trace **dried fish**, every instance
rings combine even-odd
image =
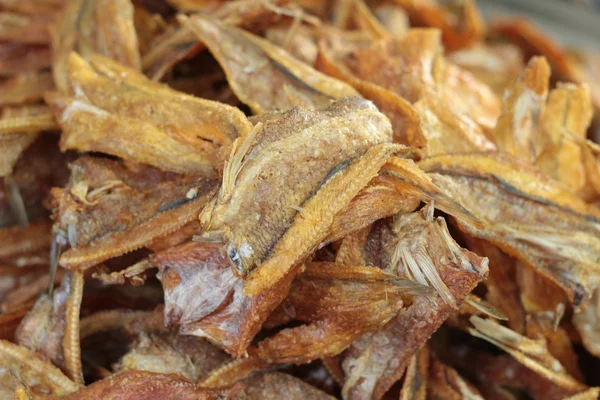
[[[228,146],[238,135],[247,134],[251,126],[241,111],[232,107],[182,94],[163,85],[152,82],[134,70],[97,56],[92,57],[90,64],[72,52],[69,58],[68,73],[70,88],[68,92],[56,92],[45,97],[64,132],[61,138],[61,150],[74,149],[81,151],[98,151],[119,156],[176,172],[214,177],[218,166],[219,148]],[[120,139],[111,141],[111,134]]]
[[[84,0],[68,0],[62,10],[62,14],[54,26],[52,32],[52,38],[53,74],[56,86],[61,90],[67,90],[71,84],[69,76],[69,67],[71,52],[75,51],[86,59],[94,53],[102,54],[135,69],[140,69],[140,60],[137,37],[134,24],[133,13],[134,9],[131,0],[100,0],[96,1]]]
[[[63,231],[71,248],[60,257],[60,264],[71,268],[88,268],[110,258],[118,256],[142,247],[157,237],[171,233],[195,218],[206,202],[207,193],[214,188],[214,182],[206,179],[165,172],[146,166],[132,163],[128,164],[111,160],[88,157],[82,157],[72,164],[72,175],[69,185],[64,189],[52,191],[59,215],[58,226]]]
[[[4,106],[12,104],[28,103],[42,100],[43,96],[45,92],[54,88],[54,86],[51,74],[46,72],[28,72],[18,74],[4,81],[0,85],[0,105]]]
[[[514,332],[490,320],[486,320],[473,315],[470,319],[475,328],[468,331],[473,335],[481,338],[499,347],[511,355],[519,362],[563,388],[574,393],[586,389],[585,385],[577,381],[566,372],[561,364],[549,354],[544,342],[529,339]]]
[[[204,339],[188,336],[182,336],[172,333],[150,333],[142,332],[126,354],[121,358],[116,368],[116,372],[135,371],[146,371],[167,374],[179,374],[191,382],[195,382],[206,377],[210,372],[218,367],[229,358],[224,353]]]
[[[2,150],[2,158],[0,158],[0,177],[5,177],[13,173],[13,169],[19,158],[24,151],[34,143],[38,136],[38,134],[41,129],[37,128],[32,131],[31,130],[22,132],[18,129],[23,127],[22,123],[13,124],[15,120],[23,123],[23,118],[36,117],[42,115],[47,114],[47,108],[36,106],[22,106],[13,109],[7,108],[3,109],[0,119],[0,126],[5,123],[11,133],[10,135],[0,135],[0,147]],[[29,121],[25,120],[25,127],[27,127]]]
[[[433,157],[423,161],[418,165],[427,171],[435,184],[445,189],[448,194],[484,221],[490,222],[485,229],[474,229],[458,219],[459,226],[474,236],[487,239],[511,255],[525,262],[562,287],[575,305],[579,305],[589,295],[597,280],[596,265],[600,249],[598,239],[598,213],[578,198],[527,165],[504,156],[489,154],[469,154],[471,155]]]
[[[586,137],[587,130],[592,123],[593,111],[589,88],[585,85],[559,84],[556,89],[551,91],[546,105],[543,110],[543,114],[540,118],[540,128],[544,142],[536,163],[545,174],[564,184],[571,192],[580,193],[584,191],[587,183],[582,147],[564,134],[565,131],[582,139]]]
[[[425,345],[417,354],[412,357],[408,365],[400,396],[400,400],[425,400],[427,395],[428,383],[428,376],[430,357],[428,348]]]
[[[415,111],[419,117],[424,138],[426,143],[421,152],[423,158],[440,154],[460,153],[476,151],[496,151],[496,146],[485,134],[481,127],[467,115],[459,112],[448,106],[447,102],[434,93],[426,95],[414,105]]]
[[[331,221],[314,225],[327,210],[334,214],[341,209],[376,175],[378,170],[392,152],[401,151],[401,147],[384,143],[390,140],[389,122],[368,102],[353,97],[336,103],[325,110],[317,112],[294,109],[257,127],[241,142],[235,142],[230,160],[225,167],[222,187],[200,216],[205,229],[200,246],[207,246],[208,254],[217,254],[218,250],[210,240],[225,244],[227,260],[209,261],[206,268],[214,271],[215,277],[203,282],[221,294],[217,297],[210,295],[200,297],[193,303],[214,304],[188,320],[170,322],[192,324],[184,329],[189,333],[210,337],[235,354],[241,354],[267,315],[283,298],[301,260],[326,238]],[[188,294],[197,281],[183,280],[176,276],[162,281],[168,296],[172,289]],[[230,291],[234,294],[230,304],[208,316]],[[295,165],[307,162],[312,168],[309,179]],[[340,151],[333,155],[324,149],[336,142]],[[288,189],[298,178],[302,179],[302,184],[292,191]],[[348,128],[352,124],[357,124],[368,129],[355,131]],[[228,324],[213,324],[223,319],[232,321]],[[177,304],[177,308],[189,308],[188,303]],[[206,315],[205,319],[195,323],[191,321]],[[339,132],[343,135],[330,135],[326,132]],[[303,235],[302,243],[297,240],[298,234]],[[265,209],[274,210],[265,215]],[[221,266],[214,269],[214,262]],[[344,188],[343,196],[338,188]],[[257,318],[249,318],[253,313]]]
[[[6,375],[12,373],[19,377],[25,386],[37,391],[62,396],[77,391],[77,385],[66,376],[56,367],[41,356],[25,348],[4,340],[0,340],[0,362],[2,366],[2,375]]]
[[[445,365],[435,358],[431,360],[427,390],[428,398],[435,399],[459,399],[482,400],[484,399],[476,388],[471,384],[460,376],[454,369]]]
[[[0,398],[135,399],[421,399],[590,399],[598,396],[593,373],[600,349],[600,146],[587,138],[595,132],[600,92],[598,56],[584,49],[565,50],[527,21],[507,20],[485,24],[474,1],[258,0],[0,0]]]
[[[364,398],[381,398],[394,383],[401,378],[411,358],[423,345],[428,338],[448,317],[454,309],[487,273],[488,261],[460,248],[450,236],[443,220],[433,220],[433,207],[429,206],[419,212],[398,216],[394,223],[396,238],[397,243],[389,265],[384,266],[399,275],[408,277],[424,284],[433,286],[439,293],[433,300],[425,296],[417,296],[412,304],[377,332],[365,335],[354,343],[346,353],[343,365],[346,376],[342,393],[347,399]]]
[[[244,381],[245,387],[240,396],[241,399],[255,400],[263,399],[268,400],[274,400],[282,398],[287,398],[291,400],[302,400],[308,398],[318,400],[333,400],[334,398],[308,384],[303,381],[286,374],[275,372],[270,373],[260,374],[251,377]]]
[[[260,357],[272,363],[304,363],[320,358],[333,356],[340,353],[362,334],[379,329],[400,311],[403,305],[403,297],[418,294],[423,295],[427,291],[405,279],[399,279],[394,275],[385,273],[377,268],[323,263],[309,263],[293,282],[288,295],[281,305],[287,314],[292,314],[294,319],[308,323],[299,327],[285,329],[259,343],[258,352]]]
[[[347,67],[343,63],[343,59],[348,52],[357,50],[363,45],[361,40],[344,40],[344,36],[338,33],[334,36],[330,35],[319,42],[319,50],[315,64],[318,69],[351,85],[364,96],[375,104],[391,121],[394,134],[394,142],[419,147],[424,146],[424,140],[418,116],[416,112],[408,101],[393,91],[358,77]]]
[[[515,84],[509,91],[503,102],[503,111],[499,118],[493,134],[494,140],[498,145],[499,149],[529,161],[535,161],[541,152],[543,144],[541,135],[539,133],[540,118],[548,91],[550,72],[549,66],[544,58],[536,58],[531,60]]]
[[[73,381],[80,385],[84,385],[81,358],[81,353],[79,335],[79,318],[83,293],[84,279],[83,272],[74,271],[70,273],[71,286],[69,296],[66,303],[65,318],[65,332],[63,340],[63,345],[65,368]]]
[[[150,399],[178,398],[207,400],[220,397],[229,398],[240,392],[240,387],[217,389],[202,388],[175,374],[163,374],[140,371],[129,371],[119,374],[115,374],[92,384],[64,398],[69,399],[81,399],[114,398],[133,399],[141,396]]]
[[[447,55],[448,59],[455,64],[469,71],[477,78],[489,86],[497,96],[502,96],[505,90],[511,86],[520,74],[524,67],[522,50],[515,45],[506,43],[478,43],[474,45],[451,53]]]
[[[330,104],[332,100],[359,95],[351,86],[323,74],[300,62],[283,50],[263,39],[241,30],[227,26],[216,20],[195,16],[188,19],[182,19],[182,23],[196,35],[208,47],[224,69],[230,85],[240,100],[246,104],[257,114],[277,110],[287,110],[296,106],[307,108],[321,108]]]
[[[72,286],[71,277],[67,276],[64,278],[60,288],[53,293],[52,297],[44,293],[39,297],[31,311],[24,317],[15,334],[15,338],[17,343],[44,356],[54,364],[63,368],[65,364],[63,348],[63,338],[65,333],[64,324],[65,326],[66,305]]]

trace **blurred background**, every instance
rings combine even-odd
[[[555,40],[564,46],[589,50],[600,51],[600,4],[600,0],[478,0],[478,5],[485,17],[490,18],[504,16],[520,16],[529,18]]]

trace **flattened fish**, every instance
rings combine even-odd
[[[497,144],[499,149],[533,163],[542,150],[543,140],[540,131],[540,118],[547,97],[550,74],[550,69],[546,60],[541,57],[535,57],[530,60],[526,68],[504,98],[502,112],[493,133],[493,139]]]
[[[222,243],[230,268],[211,269],[215,272],[214,283],[205,283],[221,293],[218,297],[199,297],[194,303],[215,302],[220,308],[206,309],[194,315],[198,322],[171,320],[185,332],[210,338],[234,355],[241,355],[268,315],[286,295],[291,281],[301,261],[327,237],[334,215],[346,207],[354,196],[376,176],[379,169],[392,153],[404,151],[401,146],[391,144],[391,130],[389,122],[370,102],[354,97],[337,102],[322,111],[307,111],[296,108],[257,125],[251,134],[238,140],[226,165],[221,189],[202,213],[201,218],[205,232],[198,240]],[[181,284],[181,293],[192,290],[183,279],[174,279],[165,288],[167,295]],[[157,264],[164,271],[170,262],[166,261]],[[187,304],[178,302],[177,308],[186,308]]]
[[[585,385],[579,382],[567,373],[563,366],[549,353],[543,340],[533,340],[519,334],[493,321],[483,319],[477,316],[472,316],[470,320],[475,328],[469,328],[469,332],[473,335],[488,341],[504,350],[512,356],[520,363],[531,369],[542,376],[556,384],[560,387],[573,393],[586,389]]]
[[[489,221],[484,228],[474,228],[458,218],[459,226],[474,236],[488,240],[509,254],[525,262],[562,287],[575,305],[579,305],[598,283],[598,261],[600,257],[600,213],[529,165],[498,153],[476,154],[433,157],[420,162],[419,166],[428,172],[434,183],[445,190],[447,194],[484,221]]]
[[[277,110],[287,110],[295,106],[300,106],[311,109],[326,107],[334,100],[350,96],[358,96],[357,92],[348,84],[320,73],[309,66],[299,61],[282,49],[265,40],[250,33],[198,15],[181,21],[204,42],[224,69],[230,85],[240,100],[249,106],[257,114]]]
[[[281,305],[286,313],[292,315],[294,319],[305,322],[306,325],[285,329],[259,343],[258,348],[258,356],[272,363],[305,363],[315,359],[334,356],[340,353],[362,334],[378,330],[398,313],[403,305],[403,298],[416,294],[423,295],[428,293],[427,288],[405,279],[400,279],[395,275],[386,273],[376,267],[346,266],[335,263],[309,263],[293,282],[288,296]]]
[[[60,263],[65,267],[77,269],[90,267],[108,259],[142,247],[156,237],[171,233],[196,217],[206,202],[208,193],[214,188],[215,181],[161,171],[154,168],[142,165],[92,157],[82,157],[71,165],[72,173],[70,182],[65,189],[54,189],[53,194],[56,206],[55,213],[58,227],[71,248],[61,256]]]
[[[86,59],[93,53],[100,53],[136,70],[140,70],[140,58],[137,37],[134,24],[134,7],[130,0],[68,0],[64,6],[60,17],[53,27],[52,34],[52,42],[53,74],[56,86],[61,90],[65,90],[69,87],[70,81],[68,74],[70,53],[74,51]]]
[[[400,214],[395,218],[393,230],[395,236],[381,249],[393,249],[393,253],[388,257],[389,264],[381,266],[399,276],[404,276],[434,288],[439,294],[432,299],[427,296],[417,296],[412,304],[380,330],[370,335],[366,335],[354,342],[346,354],[342,365],[346,374],[342,393],[347,399],[381,398],[395,382],[401,378],[411,358],[451,314],[473,288],[487,275],[488,261],[460,247],[451,237],[442,218],[433,219],[433,208],[430,204],[421,211],[404,215]]]
[[[246,134],[252,127],[241,111],[233,107],[183,94],[158,83],[152,82],[136,71],[99,56],[92,57],[90,64],[72,52],[68,66],[69,88],[68,92],[55,92],[45,97],[62,129],[61,150],[97,151],[148,164],[166,170],[210,177],[216,175],[220,148],[228,146],[239,135]]]

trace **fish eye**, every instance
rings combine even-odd
[[[228,257],[232,264],[235,272],[240,275],[244,277],[245,273],[243,265],[243,261],[238,251],[235,247],[231,246],[227,249],[227,253]]]

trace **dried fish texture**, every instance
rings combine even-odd
[[[268,28],[265,33],[265,38],[271,42],[283,48],[300,61],[312,66],[316,60],[318,50],[316,42],[318,32],[318,28],[302,25],[298,25],[292,32],[292,27],[283,26],[281,27],[276,26]]]
[[[45,273],[45,266],[40,267],[36,266],[28,266],[24,267],[14,266],[5,266],[0,267],[0,277],[2,277],[2,284],[0,287],[0,302],[3,302],[10,293],[29,283]],[[4,313],[4,303],[0,308]]]
[[[493,139],[497,144],[499,149],[533,163],[541,153],[544,142],[540,132],[540,118],[547,97],[550,74],[550,68],[546,60],[541,57],[535,57],[530,60],[522,74],[504,98],[502,112],[493,133]]]
[[[52,77],[49,72],[36,71],[32,72],[21,73],[3,81],[0,85],[0,106],[11,105],[26,103],[36,102],[43,99],[43,93],[54,88]]]
[[[97,269],[102,271],[92,273],[92,278],[100,280],[104,285],[121,285],[128,283],[135,286],[139,286],[144,284],[147,277],[146,271],[154,268],[147,258],[145,258],[140,261],[122,270],[113,272],[103,269],[101,264]]]
[[[587,189],[587,177],[582,152],[586,150],[567,135],[574,135],[581,139],[585,139],[588,129],[592,122],[593,114],[593,107],[591,102],[590,91],[588,85],[563,84],[559,83],[556,88],[551,91],[540,119],[540,128],[544,143],[535,163],[546,175],[564,184],[571,192],[580,193]]]
[[[564,389],[575,393],[586,389],[586,386],[579,382],[569,375],[561,364],[549,353],[543,340],[533,340],[521,335],[490,320],[486,320],[476,316],[472,316],[470,320],[474,327],[469,329],[470,333],[475,336],[484,339],[497,346],[511,355],[518,361],[542,376]]]
[[[460,367],[468,366],[474,367],[479,385],[479,389],[486,398],[506,398],[506,393],[516,389],[525,393],[533,398],[545,398],[553,400],[565,399],[574,392],[566,390],[555,384],[547,378],[526,367],[511,356],[506,354],[504,355],[493,356],[485,353],[479,353],[465,347],[463,347],[464,353],[463,357],[467,357],[468,361],[464,360],[460,361]]]
[[[55,189],[53,193],[57,226],[71,248],[61,255],[60,264],[69,268],[88,268],[101,262],[144,246],[157,237],[171,233],[195,218],[205,204],[209,192],[215,187],[215,182],[207,179],[161,171],[155,168],[139,164],[86,156],[80,158],[71,165],[71,176],[69,184],[63,189]]]
[[[306,399],[323,400],[333,400],[333,397],[319,390],[299,379],[289,375],[277,372],[273,372],[254,375],[241,383],[245,384],[240,395],[240,399],[255,400],[275,400],[285,398],[292,400],[302,400]]]
[[[69,155],[62,154],[57,148],[58,138],[53,135],[40,135],[37,140],[20,155],[12,170],[12,174],[4,178],[4,184],[0,191],[0,226],[9,226],[15,224],[25,225],[24,221],[33,224],[45,222],[49,212],[46,202],[48,194],[53,186],[63,186],[68,178],[68,169],[65,162],[71,159]],[[6,157],[13,157],[10,153]]]
[[[466,380],[460,376],[456,370],[444,364],[434,357],[430,362],[431,363],[429,371],[427,390],[427,399],[438,400],[446,399],[459,400],[463,399],[476,400],[483,400],[484,398],[474,386]]]
[[[478,79],[490,87],[497,96],[502,96],[505,90],[512,86],[514,82],[521,73],[524,67],[523,53],[518,46],[507,43],[478,43],[472,46],[452,52],[446,56],[453,63],[470,72]]]
[[[487,288],[486,300],[508,317],[508,327],[516,332],[521,333],[525,332],[526,317],[526,313],[520,298],[520,289],[517,279],[517,261],[489,242],[466,235],[465,240],[469,249],[479,255],[489,258],[489,275],[485,282],[486,290]]]
[[[600,106],[600,83],[598,83],[598,65],[599,59],[597,53],[591,52],[573,51],[568,54],[570,59],[568,60],[575,65],[576,63],[575,70],[579,72],[581,76],[579,80],[576,80],[580,83],[590,85],[592,100],[596,112]]]
[[[204,339],[170,333],[143,333],[138,336],[128,352],[120,360],[116,368],[116,372],[135,371],[144,371],[167,374],[178,374],[193,382],[197,382],[228,359],[224,353]]]
[[[423,134],[427,144],[419,152],[423,158],[439,154],[461,153],[475,151],[496,151],[496,146],[485,134],[482,128],[466,114],[458,112],[452,107],[448,106],[447,102],[438,96],[435,92],[431,92],[414,104],[415,111],[419,117]]]
[[[288,295],[281,305],[285,313],[307,324],[297,327],[284,329],[273,336],[264,340],[258,344],[258,356],[272,363],[305,363],[315,359],[334,356],[340,353],[362,334],[378,330],[399,312],[403,305],[403,297],[408,298],[416,294],[423,295],[428,292],[425,288],[406,279],[400,279],[395,275],[386,273],[377,268],[361,266],[346,266],[334,263],[309,263],[293,282]]]
[[[71,277],[66,275],[60,287],[50,296],[44,292],[39,298],[31,311],[25,316],[15,334],[15,341],[19,344],[44,356],[55,365],[64,368],[63,338],[65,330],[66,305],[71,289]]]
[[[534,324],[538,314],[543,314],[549,317],[558,313],[555,311],[562,307],[569,302],[568,298],[560,286],[543,275],[539,274],[536,270],[522,261],[518,261],[516,265],[516,282],[519,286],[521,302],[525,311],[530,314],[531,322]],[[556,317],[559,322],[560,317]],[[558,321],[555,325],[558,326]]]
[[[568,373],[580,382],[586,382],[579,366],[579,358],[572,344],[566,329],[560,325],[565,311],[564,305],[553,312],[538,312],[530,313],[527,323],[527,336],[536,339],[545,339],[550,354],[558,360]]]
[[[584,345],[589,352],[597,356],[600,354],[600,342],[598,341],[600,337],[600,289],[595,289],[589,301],[582,305],[578,313],[575,313],[573,317],[573,323],[580,334]]]
[[[356,76],[343,62],[351,53],[369,45],[372,40],[366,40],[363,36],[355,37],[341,31],[329,29],[327,34],[319,40],[319,50],[315,64],[316,68],[325,73],[351,85],[366,98],[374,102],[378,109],[390,119],[394,135],[394,142],[415,147],[421,147],[425,144],[419,121],[418,115],[407,100],[393,91]]]
[[[141,63],[142,71],[150,78],[154,81],[159,81],[179,62],[195,55],[203,49],[203,45],[194,39],[193,34],[183,27],[179,25],[175,25],[171,24],[166,27],[164,32],[153,40],[149,45],[148,51],[142,56]]]
[[[87,59],[92,53],[98,53],[113,59],[122,64],[138,70],[141,66],[137,36],[134,24],[134,9],[131,0],[67,0],[63,6],[62,13],[53,27],[52,32],[52,58],[53,74],[56,86],[61,90],[67,90],[70,86],[69,70],[70,54],[74,51]]]
[[[243,30],[228,26],[217,20],[205,18],[197,15],[180,21],[189,29],[208,47],[224,69],[231,87],[241,101],[246,104],[257,114],[269,111],[287,110],[297,106],[310,109],[325,108],[335,99],[360,95],[349,85],[321,73],[299,61],[282,49],[263,39]]]
[[[427,398],[428,378],[430,358],[430,353],[427,346],[423,346],[419,352],[412,357],[408,365],[400,395],[400,400],[424,400]]]
[[[194,365],[185,355],[172,348],[165,342],[153,336],[141,336],[131,350],[124,355],[116,369],[121,372],[126,371],[145,371],[166,374],[177,374],[182,376],[191,382],[195,382],[196,373]]]
[[[223,104],[197,98],[177,92],[161,84],[152,82],[136,71],[99,56],[92,57],[90,64],[72,52],[69,61],[68,73],[70,88],[68,92],[56,92],[45,96],[63,131],[61,138],[61,150],[74,149],[81,151],[97,151],[148,164],[167,170],[210,177],[215,176],[221,147],[226,147],[239,135],[246,134],[252,127],[240,110]]]
[[[140,68],[143,64],[143,56],[149,52],[155,42],[161,35],[165,33],[169,25],[163,16],[153,11],[140,6],[136,7],[134,5],[134,13],[133,17],[135,30],[137,35],[140,58]]]
[[[258,29],[276,26],[283,20],[292,18],[305,22],[315,24],[319,22],[316,18],[306,14],[293,2],[289,0],[235,0],[235,1],[196,5],[202,8],[201,14],[208,17],[217,19],[228,25]],[[142,69],[153,80],[157,81],[163,78],[178,62],[192,57],[207,47],[203,43],[198,41],[193,32],[178,24],[170,24],[163,33],[149,44],[150,49],[142,57]],[[176,8],[188,9],[181,3],[177,3]]]
[[[453,104],[457,112],[470,115],[472,119],[480,125],[484,130],[488,131],[496,125],[501,109],[501,103],[500,99],[486,84],[481,82],[469,72],[449,62],[444,58],[437,69],[435,70],[438,89],[446,98],[447,102]]]
[[[391,133],[389,122],[370,102],[355,97],[339,101],[322,111],[292,110],[258,125],[252,133],[236,142],[224,171],[223,183],[219,192],[201,214],[205,232],[198,240],[210,247],[215,245],[206,240],[221,242],[228,260],[217,262],[226,268],[206,266],[216,274],[203,284],[211,286],[211,292],[196,298],[193,304],[213,302],[215,307],[227,298],[227,302],[210,315],[211,309],[205,309],[182,325],[187,333],[206,336],[219,343],[231,353],[241,355],[268,315],[286,295],[289,284],[299,265],[326,237],[334,215],[348,205],[352,198],[373,178],[392,153],[402,151],[401,146],[389,144]],[[176,278],[167,280],[175,284],[163,284],[167,295],[166,310],[170,309],[169,292],[194,293],[192,281]],[[188,303],[173,304],[177,308],[188,308]],[[196,323],[191,321],[204,315],[208,316]],[[216,248],[208,253],[215,254]]]
[[[240,387],[217,389],[202,388],[180,376],[173,374],[163,374],[140,371],[130,371],[111,375],[63,398],[73,400],[89,400],[105,398],[119,398],[125,400],[132,400],[142,398],[149,400],[156,400],[168,398],[173,398],[185,400],[209,400],[221,398],[233,398],[239,393]]]
[[[526,263],[562,287],[576,307],[589,296],[598,283],[597,261],[600,253],[599,228],[598,222],[600,214],[576,196],[568,192],[530,166],[507,156],[491,153],[432,157],[420,162],[419,166],[428,172],[434,183],[483,221],[489,221],[485,228],[475,228],[457,218],[458,226],[475,236],[489,241],[504,251]]]
[[[488,261],[462,248],[451,238],[443,219],[433,219],[433,207],[430,205],[417,212],[404,215],[400,214],[395,218],[393,230],[396,236],[396,245],[389,265],[383,267],[400,276],[407,277],[425,285],[432,286],[438,293],[432,300],[427,296],[417,296],[410,306],[402,311],[378,332],[365,335],[353,343],[347,352],[342,365],[346,374],[342,394],[349,399],[369,398],[380,399],[393,384],[401,378],[410,360],[464,299],[467,294],[487,275]]]
[[[341,29],[347,29],[351,27],[357,27],[358,29],[374,39],[383,38],[388,38],[390,35],[374,14],[366,3],[362,0],[353,0],[349,1],[338,1],[333,9],[334,19],[332,23],[334,27]]]
[[[414,211],[420,204],[422,197],[416,194],[398,187],[397,183],[395,178],[383,175],[378,175],[364,188],[356,195],[344,210],[335,215],[326,242],[333,242],[352,234],[361,229],[367,227],[373,222],[396,214],[402,212],[406,213]],[[363,262],[357,261],[354,265],[363,265]]]
[[[2,378],[3,384],[7,376],[12,374],[17,376],[22,384],[34,393],[64,396],[77,390],[77,385],[66,376],[62,372],[43,357],[31,351],[26,348],[4,340],[0,340],[0,364],[2,367]]]
[[[207,338],[238,358],[245,354],[247,346],[260,329],[262,323],[272,309],[284,299],[296,270],[293,269],[273,286],[255,297],[248,297],[243,294],[243,283],[241,279],[234,276],[231,267],[231,261],[225,257],[221,243],[198,243],[186,245],[185,244],[152,256],[151,260],[159,269],[159,276],[165,292],[165,324],[179,326],[179,333]]]
[[[369,162],[369,175],[374,178],[379,167],[393,151],[401,151],[402,147],[384,144],[391,140],[390,122],[369,102],[358,98],[350,98],[339,101],[322,111],[310,111],[297,108],[265,122],[250,135],[236,143],[226,167],[220,192],[203,212],[201,218],[206,230],[220,234],[229,247],[228,254],[236,272],[242,276],[248,274],[259,263],[262,269],[276,267],[267,259],[276,255],[295,229],[309,220],[313,207],[318,207],[319,194],[328,190],[327,186],[334,185],[344,178],[358,163],[366,162],[367,154],[373,157]],[[350,190],[360,190],[367,182],[362,183]],[[345,204],[336,207],[343,208],[351,198],[345,197]]]
[[[199,386],[216,388],[221,387],[228,387],[258,372],[271,370],[274,367],[255,355],[256,352],[254,347],[249,348],[249,353],[248,357],[234,360],[224,363],[219,367],[211,372],[207,377],[198,382]]]
[[[188,242],[153,255],[150,258],[151,263],[159,268],[158,277],[163,285],[165,300],[164,316],[167,325],[177,324],[183,326],[190,324],[207,316],[219,308],[226,299],[236,282],[228,261],[219,243],[208,243]]]
[[[81,340],[100,332],[105,332],[128,328],[135,332],[139,330],[156,332],[155,326],[160,325],[164,330],[168,329],[161,324],[162,316],[162,312],[140,311],[125,309],[110,309],[112,310],[96,312],[80,319],[80,336]]]
[[[388,161],[382,168],[379,175],[388,178],[387,183],[398,191],[402,191],[405,196],[414,196],[423,201],[434,203],[436,208],[448,214],[468,221],[475,226],[483,227],[483,223],[472,213],[456,201],[444,193],[442,189],[434,184],[429,176],[421,169],[416,165],[412,159],[403,159],[399,157],[391,157]]]
[[[84,283],[84,273],[80,271],[70,271],[69,274],[71,286],[69,296],[66,303],[65,320],[65,332],[63,340],[63,347],[65,364],[65,368],[70,378],[80,386],[84,386],[83,372],[82,368],[80,334],[79,325],[81,306],[83,297]]]
[[[445,59],[439,31],[432,29],[410,29],[403,38],[375,41],[369,47],[357,50],[348,55],[343,62],[356,77],[389,90],[414,103],[423,97],[427,91],[435,91],[460,112],[468,115],[485,129],[492,129],[500,112],[500,101],[490,88],[480,82],[471,74]]]
[[[11,174],[16,163],[23,152],[34,143],[38,136],[40,130],[35,130],[32,132],[14,133],[7,135],[0,135],[0,149],[2,149],[0,160],[0,177],[5,177]],[[25,105],[12,108],[3,108],[0,120],[0,125],[3,121],[19,118],[35,117],[47,113],[48,109],[42,106],[29,106]]]
[[[353,54],[349,55],[349,59],[344,63],[360,78],[372,82],[396,93],[413,103],[422,97],[424,89],[435,86],[434,66],[437,60],[442,57],[443,49],[440,38],[440,32],[433,29],[412,29],[402,38],[375,42],[368,48],[360,49]]]
[[[1,308],[2,312],[7,313],[17,312],[15,315],[20,315],[19,321],[26,313],[30,311],[33,307],[37,299],[47,290],[50,285],[50,279],[49,274],[44,271],[39,271],[30,276],[23,282],[5,293]],[[63,271],[57,271],[54,281],[54,285],[60,285],[63,275]]]

